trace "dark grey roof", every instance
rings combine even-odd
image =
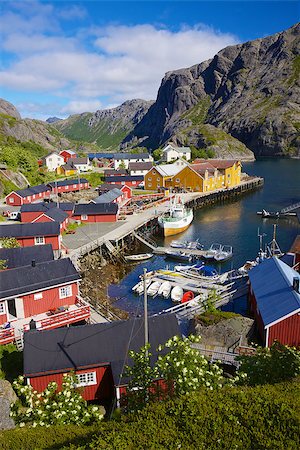
[[[36,261],[36,263],[53,260],[54,259],[53,252],[51,243],[46,245],[33,246],[14,248],[0,248],[0,260],[5,260],[7,269],[25,266],[29,264],[33,261]]]
[[[13,191],[15,192],[22,197],[33,196],[31,195],[42,193],[50,190],[50,188],[46,185],[42,184],[40,185],[32,186],[24,189]]]
[[[99,153],[88,153],[88,158],[92,160],[93,159],[95,158],[100,159],[113,159],[114,155],[113,153],[101,153],[97,152]]]
[[[104,170],[104,175],[117,176],[128,175],[128,171],[125,169],[117,169],[119,170],[109,168]]]
[[[143,319],[139,318],[126,321],[119,321],[115,322],[56,329],[47,331],[31,331],[24,334],[24,375],[32,376],[47,372],[62,372],[69,369],[91,366],[111,364],[115,384],[119,386],[121,371],[124,364],[130,363],[128,356],[128,350],[138,351],[144,344],[144,334]],[[156,350],[159,344],[164,344],[171,336],[180,335],[178,324],[175,315],[160,315],[149,317],[149,338],[152,353],[156,354]]]
[[[53,188],[54,188],[57,186],[59,187],[64,186],[76,184],[78,184],[78,178],[74,179],[68,179],[62,180],[55,182],[51,182],[47,184]],[[88,180],[84,178],[80,178],[79,181],[81,184],[88,183]]]
[[[55,221],[60,223],[64,222],[68,215],[67,213],[63,211],[58,208],[52,208],[48,210],[49,211],[42,213],[44,214],[51,218]]]
[[[143,175],[128,176],[124,175],[126,176],[105,176],[105,180],[107,183],[112,182],[119,182],[134,181],[140,182],[144,180],[144,179]]]
[[[68,160],[68,164],[74,165],[87,164],[88,164],[89,160],[88,155],[87,157],[83,157],[69,158]]]
[[[38,263],[35,266],[29,265],[9,270],[0,271],[0,299],[8,298],[26,294],[26,293],[38,291],[46,288],[55,286],[78,280],[80,279],[80,276],[69,258],[61,258],[63,259],[49,261]]]
[[[114,159],[121,159],[125,160],[125,159],[129,160],[134,159],[147,159],[151,156],[147,153],[139,153],[135,154],[131,153],[114,153]]]
[[[9,237],[31,237],[55,235],[60,235],[60,226],[58,222],[45,222],[43,223],[35,223],[13,224],[0,224],[0,238]]]
[[[113,185],[109,183],[103,183],[103,184],[98,186],[97,189],[100,192],[107,192],[117,188],[121,190],[122,186],[121,184],[115,184]]]
[[[117,199],[119,197],[123,195],[122,191],[116,188],[115,188],[111,190],[105,193],[104,193],[91,201],[91,202],[96,203],[110,203]]]
[[[23,212],[46,212],[50,210],[51,209],[57,208],[57,203],[55,202],[49,201],[51,202],[42,202],[29,204],[25,204],[21,206],[20,210],[21,214]],[[74,207],[74,203],[68,203],[64,202],[66,203],[60,203],[58,204],[58,208],[63,211],[72,211]]]
[[[118,210],[118,205],[115,203],[91,203],[87,204],[79,204],[75,205],[73,216],[80,215],[92,215],[96,214],[113,215],[117,214]]]
[[[148,162],[130,162],[129,165],[129,171],[144,170],[149,170],[152,168],[153,164],[151,161],[146,161]]]

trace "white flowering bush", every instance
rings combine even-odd
[[[103,419],[103,411],[102,407],[92,405],[88,406],[86,402],[76,388],[77,377],[72,374],[66,374],[63,378],[62,387],[61,391],[57,392],[57,383],[51,381],[43,392],[39,393],[30,385],[25,385],[23,375],[13,382],[13,387],[19,398],[17,402],[11,405],[11,416],[19,427],[23,427],[26,425],[33,427],[40,426],[46,426],[62,424],[86,424]]]

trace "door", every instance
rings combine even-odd
[[[9,299],[11,300],[7,300],[7,308],[8,312],[11,317],[9,318],[16,318],[17,316],[16,312],[16,308],[15,299]]]

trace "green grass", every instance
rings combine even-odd
[[[288,80],[288,84],[289,86],[293,84],[297,81],[299,81],[300,75],[300,55],[299,55],[295,57],[292,63],[292,74]]]
[[[0,346],[0,378],[5,379],[11,382],[23,373],[23,353],[18,351],[14,344],[8,344],[6,345]]]
[[[95,172],[90,172],[92,173],[84,174],[83,173],[84,178],[86,178],[89,182],[90,186],[95,187],[103,183],[104,175],[103,173]]]
[[[207,326],[213,325],[218,323],[223,320],[227,320],[235,317],[239,317],[239,315],[231,312],[227,312],[216,309],[216,310],[212,312],[208,312],[208,311],[201,314],[195,316],[196,321],[201,323],[202,325]]]
[[[194,126],[197,125],[204,123],[207,117],[208,112],[211,102],[210,98],[209,96],[205,96],[204,98],[199,101],[196,105],[189,110],[182,114],[182,118],[191,120],[191,121]]]
[[[6,196],[7,195],[11,192],[15,190],[19,189],[14,183],[10,181],[5,177],[1,174],[0,175],[0,186],[1,184],[0,192],[2,192],[2,196]]]

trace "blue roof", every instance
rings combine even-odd
[[[273,257],[265,260],[260,264],[249,271],[249,276],[251,284],[264,325],[265,326],[269,325],[278,320],[295,311],[300,310],[300,294],[293,289],[293,279],[296,277],[300,279],[299,273],[277,258]]]
[[[124,153],[121,152],[117,153],[88,153],[88,158],[91,159],[97,158],[99,159],[103,158],[108,159],[129,159],[127,160],[136,159],[147,159],[151,156],[147,153],[137,153],[135,154],[123,152]]]

